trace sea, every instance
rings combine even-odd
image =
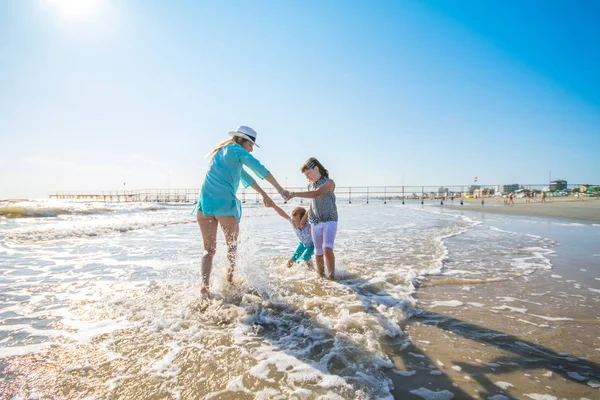
[[[200,260],[203,250],[200,232],[189,204],[64,202],[53,200],[13,200],[0,202],[0,398],[279,399],[393,399],[393,374],[403,374],[389,355],[406,349],[414,338],[407,336],[403,326],[423,312],[418,297],[420,287],[434,279],[437,285],[460,287],[556,275],[555,285],[564,285],[597,303],[600,299],[600,226],[560,220],[487,214],[396,201],[338,202],[339,224],[335,247],[336,281],[325,280],[304,264],[285,267],[298,242],[290,224],[272,210],[255,203],[244,204],[240,233],[238,261],[233,284],[225,283],[226,247],[220,231],[209,298],[200,296]],[[596,359],[600,351],[597,333],[586,346]],[[307,205],[296,199],[280,206],[286,210]],[[452,306],[459,296],[432,305]],[[515,309],[525,320],[528,313]]]

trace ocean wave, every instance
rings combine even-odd
[[[125,212],[130,213],[137,212],[155,211],[166,208],[160,206],[152,205],[144,206],[132,208],[122,208],[122,209],[104,206],[81,207],[47,206],[36,207],[16,206],[10,206],[0,207],[0,218],[14,219],[21,218],[50,218],[62,215],[86,215],[103,214]]]
[[[148,229],[164,226],[176,225],[190,223],[190,220],[156,220],[152,221],[143,221],[111,222],[100,225],[96,224],[85,224],[65,226],[54,226],[30,228],[25,228],[17,230],[6,231],[4,238],[13,241],[21,243],[41,242],[48,241],[72,238],[101,237],[122,234],[133,231]]]

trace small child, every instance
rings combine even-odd
[[[314,245],[311,234],[311,226],[308,222],[308,213],[304,207],[297,207],[293,209],[289,216],[286,212],[277,205],[273,205],[273,207],[277,213],[291,223],[297,236],[300,241],[295,251],[287,263],[287,267],[290,268],[293,264],[299,260],[305,261],[308,267],[312,267],[313,265],[311,259],[314,252]]]

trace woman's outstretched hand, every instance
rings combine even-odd
[[[285,189],[280,192],[281,197],[286,201],[290,200],[293,196],[292,193]]]

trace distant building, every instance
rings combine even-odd
[[[480,189],[480,186],[478,185],[471,185],[467,188],[467,192],[468,194],[472,194],[476,191]]]
[[[441,197],[449,197],[449,190],[448,188],[440,187],[438,190],[438,196]]]
[[[565,180],[555,180],[550,183],[550,191],[554,191],[567,189],[567,181]]]
[[[499,185],[498,188],[498,192],[502,193],[503,194],[508,194],[512,192],[517,192],[515,191],[519,190],[519,184],[510,184],[506,185]]]

